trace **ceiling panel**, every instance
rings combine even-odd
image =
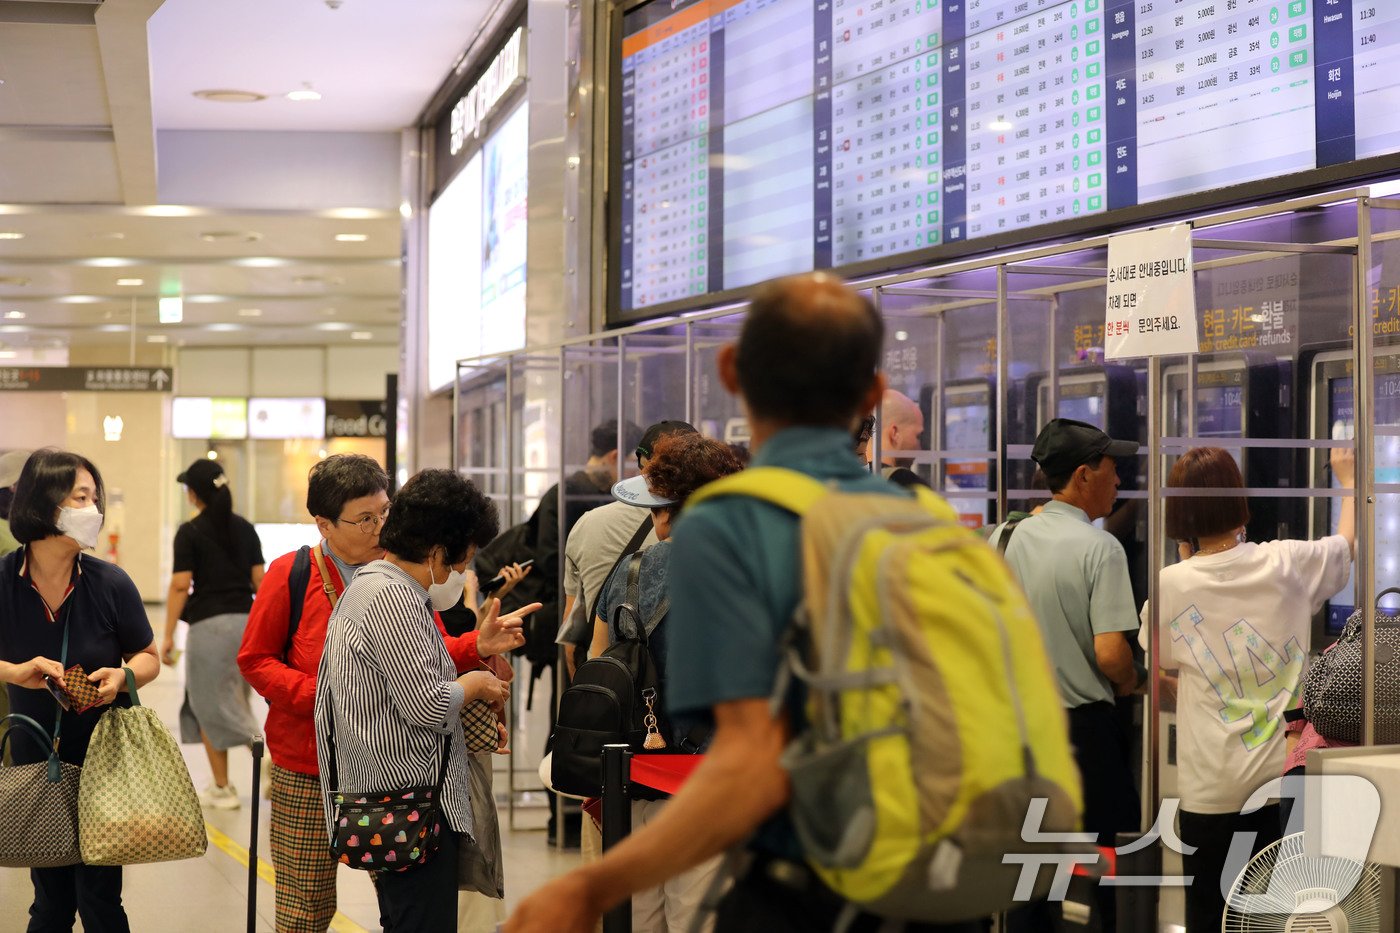
[[[6,138],[0,145],[0,201],[61,204],[117,203],[122,197],[114,144],[109,140],[86,138],[66,140],[51,138],[25,139]]]

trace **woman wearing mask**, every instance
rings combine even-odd
[[[1186,892],[1188,933],[1219,930],[1225,904],[1220,885],[1232,882],[1243,865],[1225,864],[1236,832],[1255,833],[1254,853],[1279,838],[1279,809],[1277,803],[1246,814],[1240,812],[1254,791],[1280,774],[1285,757],[1284,714],[1302,680],[1312,618],[1327,598],[1347,584],[1353,554],[1355,521],[1353,498],[1343,498],[1338,534],[1317,541],[1279,540],[1256,544],[1243,539],[1250,512],[1244,495],[1199,497],[1169,495],[1166,499],[1166,533],[1178,542],[1180,562],[1162,570],[1160,579],[1161,669],[1180,669],[1176,688],[1179,753],[1180,839],[1196,851],[1183,857],[1185,874],[1194,878]],[[1244,490],[1244,483],[1234,458],[1222,448],[1189,449],[1171,468],[1168,489]],[[1354,488],[1355,453],[1336,449],[1330,458],[1334,474],[1343,488]],[[1144,624],[1139,638],[1145,649],[1150,629]]]
[[[443,825],[439,850],[411,869],[379,873],[376,886],[381,915],[396,933],[431,932],[456,928],[460,837],[473,830],[468,759],[459,715],[465,703],[481,699],[502,710],[510,689],[490,671],[476,670],[458,676],[432,614],[454,607],[463,596],[467,568],[476,549],[496,537],[496,507],[465,479],[451,470],[426,470],[413,477],[397,495],[379,538],[385,556],[360,568],[331,615],[316,683],[315,722],[322,791],[327,800],[327,829],[334,838],[335,792],[373,795],[436,785],[443,774],[438,804]],[[494,625],[500,604],[492,599],[483,615],[482,630]]]
[[[179,527],[174,540],[173,572],[167,601],[166,624],[160,654],[167,666],[176,664],[174,631],[182,618],[190,627],[186,644],[185,698],[180,713],[181,741],[187,743],[203,742],[214,780],[200,796],[204,805],[228,811],[240,807],[239,795],[228,779],[228,748],[247,744],[259,728],[249,706],[249,688],[235,662],[255,593],[265,571],[260,542],[252,524],[234,513],[231,492],[223,467],[215,461],[200,458],[177,477],[199,515]]]
[[[136,587],[122,569],[81,552],[95,548],[103,522],[105,491],[100,473],[88,459],[72,453],[45,448],[28,458],[17,482],[10,513],[11,528],[22,548],[0,560],[0,680],[6,684],[12,709],[49,726],[58,721],[61,760],[82,766],[95,723],[107,705],[129,706],[124,669],[130,668],[139,687],[155,679],[160,667],[150,623]],[[87,933],[123,933],[130,930],[121,900],[122,868],[78,865],[30,870],[35,899],[30,909],[29,933],[72,930],[76,912]],[[63,712],[45,686],[44,675],[62,681],[64,670],[80,664],[98,690],[100,705],[84,713]],[[16,765],[43,761],[48,755],[26,732],[16,730],[10,744]]]

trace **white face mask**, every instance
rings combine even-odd
[[[95,548],[99,540],[99,535],[103,522],[103,516],[95,504],[81,509],[62,507],[56,524],[61,533],[76,541],[84,550]]]
[[[436,611],[441,612],[453,609],[461,599],[463,595],[467,578],[465,574],[449,567],[449,574],[443,583],[431,582],[428,591],[432,608]],[[432,568],[430,561],[430,581],[434,580]]]

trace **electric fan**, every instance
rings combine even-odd
[[[1303,833],[1289,835],[1260,851],[1248,864],[1232,886],[1222,924],[1222,933],[1381,933],[1381,876],[1379,866],[1337,857],[1310,857],[1304,852]]]

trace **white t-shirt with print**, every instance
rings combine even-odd
[[[1305,670],[1311,620],[1327,598],[1345,585],[1349,577],[1352,553],[1344,537],[1333,536],[1317,541],[1280,540],[1262,544],[1244,543],[1220,554],[1198,555],[1161,571],[1161,669],[1180,669],[1177,700],[1179,792],[1183,810],[1205,814],[1238,812],[1256,789],[1280,774],[1285,757],[1283,711],[1293,705]],[[1143,607],[1140,642],[1147,648],[1149,607]]]

